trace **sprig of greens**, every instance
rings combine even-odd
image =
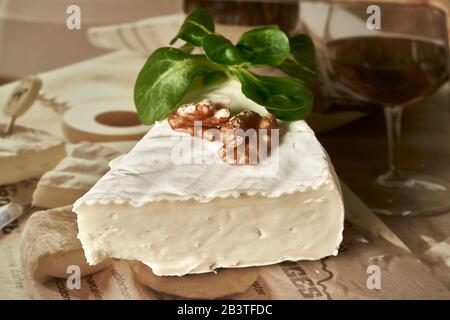
[[[306,86],[316,78],[314,62],[315,56],[314,47],[310,38],[305,35],[298,35],[289,39],[278,27],[266,27],[249,30],[242,35],[236,45],[216,32],[213,19],[207,11],[199,9],[187,16],[177,35],[170,43],[174,44],[179,39],[185,42],[180,48],[164,47],[157,49],[148,59],[139,74],[134,89],[134,99],[140,120],[146,124],[151,124],[168,116],[178,105],[196,80],[201,79],[204,86],[220,83],[229,78],[237,79],[241,84],[243,94],[248,98],[263,106],[279,119],[289,121],[305,119],[310,113],[313,101],[313,96]],[[284,72],[287,76],[279,77],[263,76],[255,74],[251,68],[274,67]],[[202,48],[205,54],[192,54],[194,47]]]

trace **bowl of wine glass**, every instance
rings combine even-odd
[[[425,4],[376,3],[380,20],[380,28],[370,28],[367,22],[368,16],[367,3],[331,2],[327,19],[324,43],[327,70],[349,92],[360,96],[383,107],[386,123],[388,147],[388,170],[366,182],[369,190],[366,200],[374,211],[381,214],[411,216],[437,214],[450,211],[450,182],[442,178],[422,173],[403,170],[397,166],[398,146],[401,134],[402,113],[405,107],[412,106],[433,94],[449,80],[449,54],[446,13],[437,7]]]

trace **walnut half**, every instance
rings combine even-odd
[[[207,130],[212,128],[219,129],[229,120],[230,114],[229,109],[219,104],[217,104],[205,99],[199,102],[181,105],[177,110],[171,113],[168,117],[168,121],[171,128],[176,131],[187,132],[193,136],[196,136],[212,141],[216,138],[213,134],[207,134]]]
[[[272,114],[262,117],[257,113],[252,111],[244,111],[229,119],[221,128],[221,138],[224,146],[219,150],[219,155],[227,164],[257,164],[262,158],[266,157],[271,153],[272,145],[272,137],[279,137],[279,127],[275,118]],[[273,130],[277,130],[276,134]]]
[[[186,104],[182,105],[168,116],[168,121],[171,128],[176,131],[186,132],[193,136],[198,137],[212,141],[220,137],[223,144],[219,151],[219,156],[225,163],[232,164],[256,164],[262,159],[268,156],[274,147],[274,138],[279,139],[280,133],[278,124],[274,115],[261,116],[257,113],[252,111],[244,111],[230,118],[230,110],[222,105],[205,99],[199,102]],[[220,129],[218,130],[208,130],[210,129]]]

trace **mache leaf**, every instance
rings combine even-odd
[[[212,71],[204,76],[203,79],[203,85],[206,86],[213,86],[224,82],[228,79],[228,75],[223,71]]]
[[[315,70],[315,48],[312,39],[308,35],[304,34],[299,34],[294,36],[289,39],[291,50],[291,54],[295,59],[297,61],[303,63],[301,64],[313,71]]]
[[[263,27],[249,30],[241,36],[236,46],[239,50],[243,52],[249,62],[250,61],[253,65],[263,65],[276,66],[280,64],[289,56],[290,48],[289,40],[285,33],[276,27]]]
[[[232,74],[241,82],[242,90],[245,96],[261,105],[265,106],[267,110],[275,115],[279,119],[288,121],[292,121],[304,119],[310,114],[313,102],[313,95],[299,80],[291,77],[274,77],[257,75],[245,69],[232,69]]]
[[[200,47],[203,45],[203,39],[209,34],[214,32],[215,28],[214,21],[211,15],[206,11],[202,9],[197,9],[187,16],[178,33],[171,41],[170,44],[174,44],[176,40],[181,39],[195,46]]]
[[[216,33],[205,36],[203,43],[203,48],[208,58],[217,63],[224,65],[238,65],[244,63],[245,58],[241,52],[235,47],[231,41],[220,35]]]
[[[180,49],[164,47],[156,50],[149,58],[141,70],[136,81],[134,91],[134,99],[139,118],[143,124],[152,124],[156,121],[163,119],[174,109],[187,92],[194,81],[198,77],[219,69],[220,67],[210,61],[203,55],[196,55],[184,53]]]
[[[282,71],[288,75],[301,79],[308,83],[317,80],[317,77],[315,63],[315,48],[313,43],[311,39],[308,35],[304,34],[299,34],[294,36],[289,39],[291,51],[290,53],[290,57],[277,67],[278,69]]]

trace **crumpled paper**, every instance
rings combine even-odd
[[[408,251],[384,238],[395,238],[388,229],[380,229],[382,225],[377,217],[371,216],[358,205],[353,194],[345,187],[344,192],[347,208],[352,212],[347,216],[348,220],[344,234],[344,239],[338,256],[315,261],[287,262],[261,268],[261,275],[245,293],[226,297],[232,299],[299,299],[303,300],[318,299],[324,300],[339,299],[450,299],[450,293],[437,278],[433,277],[430,269]],[[134,299],[157,300],[178,299],[182,298],[157,292],[138,283],[134,278],[130,269],[125,261],[115,261],[111,267],[95,274],[82,278],[80,289],[69,289],[65,279],[55,279],[43,284],[36,283],[24,274],[21,266],[18,245],[21,232],[29,214],[26,215],[2,230],[0,238],[0,299],[63,299],[67,300],[88,299],[92,300],[113,299],[125,300]]]

